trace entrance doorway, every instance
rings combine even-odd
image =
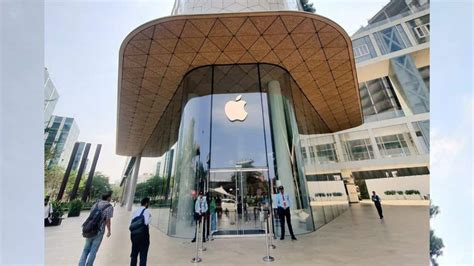
[[[211,231],[214,236],[244,236],[260,234],[264,234],[263,222],[260,221],[259,216],[262,208],[266,203],[270,202],[268,197],[269,193],[268,173],[268,169],[264,168],[238,168],[234,169],[210,169],[209,194],[216,202],[216,210],[215,217],[211,217]]]

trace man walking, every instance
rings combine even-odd
[[[207,202],[205,197],[203,197],[203,193],[204,192],[200,191],[195,203],[195,211],[194,216],[196,223],[196,227],[194,239],[193,238],[192,242],[196,242],[197,233],[198,229],[197,229],[201,222],[204,218],[207,212],[208,208]],[[205,233],[205,226],[203,226],[202,230],[203,230],[202,234],[203,238],[203,242],[206,242]]]
[[[107,228],[107,232],[106,236],[109,237],[111,236],[111,219],[113,216],[113,207],[110,203],[112,194],[112,192],[108,192],[103,195],[101,200],[94,204],[91,209],[91,215],[98,209],[101,213],[101,217],[100,221],[99,230],[97,234],[86,239],[82,254],[79,262],[79,266],[92,266],[99,248],[105,232],[105,228]]]
[[[137,259],[140,255],[140,266],[146,266],[147,259],[147,255],[150,243],[149,228],[149,224],[151,219],[151,215],[148,209],[150,200],[148,197],[141,199],[141,206],[133,213],[132,218],[132,225],[137,222],[140,223],[138,230],[131,232],[131,240],[132,244],[131,257],[131,261],[130,266],[137,266]]]
[[[380,219],[383,219],[382,208],[381,204],[381,200],[379,196],[377,195],[375,191],[372,191],[372,201],[373,201],[379,215]]]
[[[288,194],[284,193],[284,187],[280,185],[279,189],[279,193],[276,195],[275,199],[276,197],[277,210],[280,221],[281,231],[281,235],[280,240],[284,240],[285,234],[285,217],[287,222],[289,230],[291,237],[292,240],[297,240],[295,236],[294,235],[291,223],[291,214],[290,212],[291,202]]]

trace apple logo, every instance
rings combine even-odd
[[[246,118],[248,114],[245,110],[246,101],[242,100],[241,99],[242,95],[238,95],[235,100],[236,101],[228,101],[225,105],[225,113],[228,119],[232,122],[236,121],[240,121],[243,122]]]

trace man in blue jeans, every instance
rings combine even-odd
[[[91,209],[91,212],[96,208],[102,209],[102,220],[99,232],[98,234],[92,237],[86,239],[83,251],[79,262],[79,266],[92,266],[94,262],[97,252],[99,248],[105,232],[105,227],[107,227],[107,232],[106,236],[109,237],[111,236],[111,219],[113,216],[113,207],[110,203],[112,194],[112,192],[107,192],[102,196],[102,200],[94,204]]]

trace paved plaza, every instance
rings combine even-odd
[[[203,252],[201,265],[393,265],[428,265],[429,229],[428,206],[384,206],[384,220],[379,219],[373,206],[368,204],[355,204],[334,220],[313,233],[298,236],[298,241],[280,240],[275,241],[277,248],[271,251],[271,255],[275,257],[275,261],[270,263],[263,262],[262,258],[265,254],[265,238],[259,237],[214,239],[206,244],[207,250]],[[85,239],[81,235],[81,224],[89,213],[83,212],[80,217],[65,219],[60,227],[45,227],[45,249],[46,265],[77,265]],[[112,224],[112,236],[103,240],[94,265],[128,265],[131,246],[128,229],[130,213],[123,208],[116,207]],[[184,239],[170,238],[154,227],[150,227],[151,243],[148,256],[148,265],[192,265],[191,260],[195,253],[195,245]]]

